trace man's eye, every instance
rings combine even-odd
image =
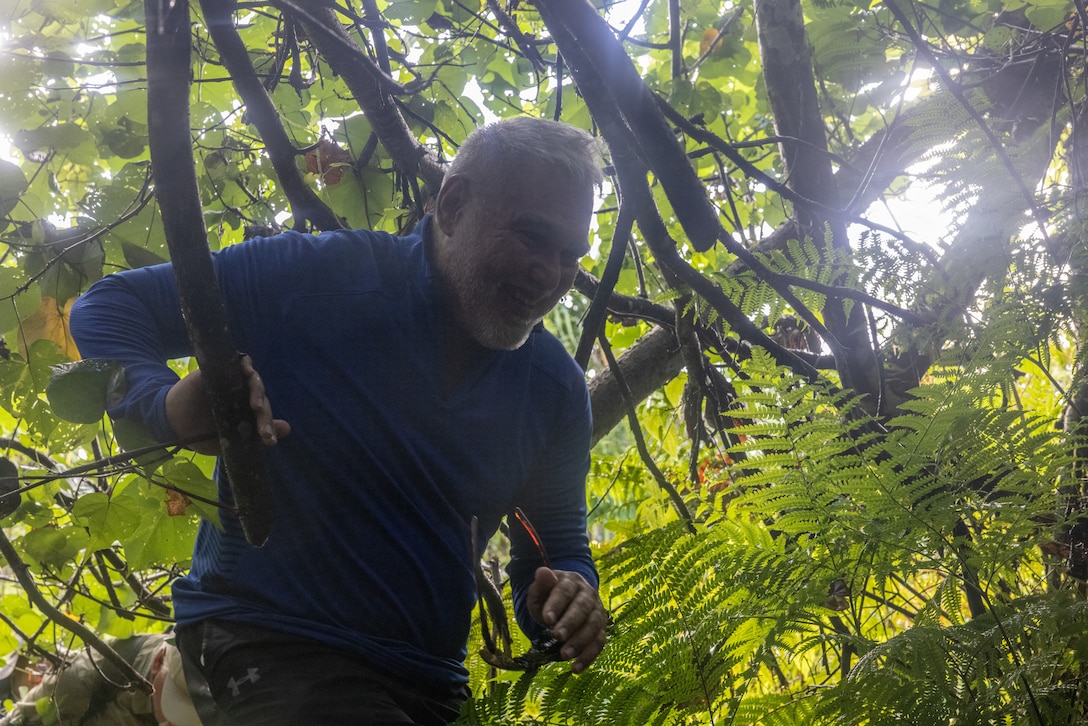
[[[515,232],[521,242],[527,247],[531,249],[541,246],[542,240],[539,235],[532,232],[522,230]]]

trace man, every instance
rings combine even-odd
[[[219,708],[240,724],[446,723],[456,718],[468,684],[463,664],[475,595],[471,525],[476,518],[483,543],[505,516],[519,506],[538,531],[551,562],[546,568],[522,527],[512,527],[510,576],[519,624],[534,639],[550,628],[576,673],[590,665],[603,648],[606,621],[585,531],[585,491],[591,422],[583,374],[539,321],[569,289],[587,245],[595,188],[602,178],[594,138],[566,125],[526,117],[495,123],[470,135],[451,163],[430,215],[406,238],[364,231],[338,231],[315,237],[289,233],[232,246],[214,255],[216,270],[235,341],[243,351],[259,430],[264,440],[276,523],[264,548],[248,547],[234,518],[225,513],[222,530],[202,523],[190,575],[173,586],[182,652],[201,666]],[[190,353],[168,265],[107,276],[78,300],[71,314],[71,331],[84,356],[121,361],[130,390],[110,415],[139,420],[162,441],[203,433],[212,427],[199,372],[178,380],[163,361]]]
[[[144,634],[110,642],[110,646],[155,686],[151,695],[129,685],[118,668],[89,649],[82,650],[58,672],[49,674],[23,694],[14,693],[15,704],[11,711],[0,719],[0,726],[42,726],[47,723],[62,726],[201,726],[189,695],[178,650],[164,634]]]

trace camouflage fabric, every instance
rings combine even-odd
[[[0,726],[157,726],[151,695],[129,687],[117,668],[88,648],[76,655],[60,672],[47,675],[41,683],[18,697],[12,710],[0,720]],[[160,633],[107,642],[140,673],[149,678],[154,657],[168,636]]]

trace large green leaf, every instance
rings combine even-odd
[[[0,160],[0,217],[6,216],[15,208],[19,201],[19,197],[28,189],[28,183],[26,177],[21,168],[11,162]],[[0,227],[0,232],[8,225],[5,221],[4,226]]]
[[[78,553],[85,549],[91,539],[83,527],[66,527],[60,528],[44,527],[32,530],[19,539],[19,543],[23,552],[31,558],[39,568],[61,568],[72,562]]]
[[[77,148],[81,145],[92,141],[92,136],[86,129],[75,123],[68,122],[34,129],[18,131],[13,135],[13,141],[16,146],[25,153],[54,150],[67,151]]]
[[[120,402],[127,388],[123,368],[118,362],[96,359],[87,359],[54,366],[45,391],[55,414],[67,420],[78,423],[94,423],[100,420],[108,407]]]
[[[90,538],[89,547],[96,550],[110,547],[116,542],[124,541],[132,535],[140,525],[142,512],[132,501],[123,497],[113,497],[103,492],[93,492],[79,498],[72,509],[72,516],[85,526]]]
[[[38,285],[30,284],[24,271],[14,267],[0,266],[0,334],[9,332],[17,326],[20,320],[24,319],[41,305],[41,291]]]
[[[115,497],[134,511],[141,512],[139,527],[122,541],[129,566],[138,570],[153,566],[169,566],[186,561],[190,558],[196,532],[195,524],[196,518],[192,516],[169,516],[166,505],[167,497],[163,489],[149,485],[145,480],[132,476]]]

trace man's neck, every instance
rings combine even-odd
[[[492,352],[481,345],[469,336],[461,332],[460,328],[451,319],[447,328],[446,345],[446,363],[444,379],[444,389],[447,394],[452,393],[470,371]]]

